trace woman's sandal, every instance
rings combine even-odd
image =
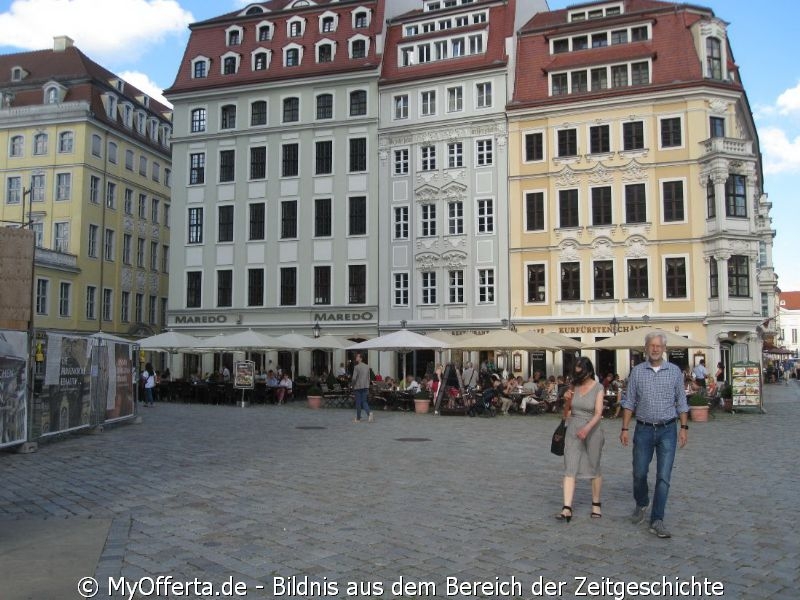
[[[555,517],[558,520],[568,523],[571,521],[572,515],[572,506],[563,505],[561,512],[556,514]],[[566,510],[570,511],[568,515],[564,514]]]
[[[590,517],[593,518],[601,518],[603,514],[599,512],[595,512],[594,507],[598,507],[598,508],[602,506],[602,502],[592,502],[592,512],[590,513]]]

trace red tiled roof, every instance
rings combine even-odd
[[[191,25],[192,31],[174,83],[165,93],[176,93],[234,85],[242,85],[377,69],[381,60],[376,48],[377,36],[381,33],[384,17],[383,0],[364,0],[318,1],[315,6],[299,9],[282,10],[291,0],[280,0],[262,4],[271,12],[240,17],[240,11]],[[349,59],[348,39],[360,34],[370,38],[368,54],[362,59]],[[315,44],[324,38],[336,43],[335,58],[330,62],[317,64]],[[283,66],[283,47],[293,43],[303,46],[303,58],[300,66],[288,67]],[[251,67],[251,52],[261,48],[272,51],[269,69],[254,72]],[[231,51],[241,55],[239,73],[227,75],[221,73],[221,56]],[[191,60],[199,56],[209,57],[212,61],[206,78],[193,79]],[[318,16],[329,10],[339,15],[337,30],[333,32],[320,32]],[[371,19],[368,28],[353,28],[351,17],[352,11],[361,7],[371,10]],[[294,16],[301,16],[306,20],[304,36],[297,38],[288,38],[287,21]],[[256,26],[265,19],[274,25],[273,38],[268,41],[257,41]],[[224,30],[233,25],[243,27],[241,44],[228,47]]]
[[[696,7],[653,0],[625,0],[625,10],[623,15],[567,24],[567,12],[575,8],[537,14],[521,30],[529,32],[519,37],[515,92],[509,108],[573,102],[577,98],[619,96],[671,87],[678,88],[699,84],[741,88],[738,82],[713,82],[704,78],[701,61],[697,54],[690,29],[702,16]],[[652,57],[651,81],[649,85],[610,89],[586,94],[575,94],[550,97],[548,72],[641,59]],[[634,20],[651,20],[653,38],[645,42],[637,42],[569,52],[554,56],[550,54],[549,39],[554,36],[610,28]]]
[[[101,99],[103,93],[112,91],[119,97],[132,103],[136,108],[147,111],[148,115],[157,116],[162,122],[172,109],[151,99],[146,109],[135,97],[147,94],[125,81],[123,94],[111,85],[111,80],[121,78],[90,59],[77,47],[71,46],[62,51],[46,50],[0,55],[0,88],[14,92],[13,106],[33,106],[43,104],[43,86],[50,81],[56,81],[67,89],[64,102],[86,101],[90,104],[94,119],[101,121],[133,138],[138,138],[142,143],[152,147],[163,153],[169,151],[154,142],[146,135],[141,135],[133,128],[124,127],[121,122],[108,117]],[[21,67],[29,74],[20,81],[11,81],[11,71],[13,67]]]
[[[787,310],[800,310],[800,291],[781,291],[779,297],[780,308]]]
[[[417,20],[427,20],[431,13],[408,13],[401,18],[393,20],[387,32],[380,84],[390,84],[481,70],[503,67],[509,62],[505,49],[505,38],[511,35],[514,23],[515,1],[511,0],[508,4],[500,5],[493,3],[489,6],[489,18],[487,24],[437,32],[439,36],[478,31],[488,28],[488,34],[485,53],[460,57],[403,67],[399,66],[399,46],[407,40],[417,42],[422,36],[403,38],[402,34],[404,26]],[[473,10],[479,7],[476,3],[459,8]]]

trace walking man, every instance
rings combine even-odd
[[[666,360],[666,338],[662,333],[652,332],[645,337],[645,351],[647,360],[635,366],[630,373],[627,392],[621,403],[624,410],[620,441],[627,448],[629,440],[629,424],[635,412],[636,424],[633,440],[633,493],[636,505],[631,518],[633,524],[644,522],[646,509],[649,503],[648,471],[655,451],[657,464],[649,531],[660,538],[672,537],[663,522],[677,442],[682,449],[688,441],[688,407],[683,383],[683,374],[678,366]],[[677,420],[681,430],[677,431]]]
[[[356,417],[353,422],[361,422],[361,412],[362,406],[368,417],[369,422],[374,422],[374,417],[370,410],[368,403],[368,395],[370,384],[370,370],[367,364],[362,361],[362,356],[359,352],[355,357],[355,364],[352,375],[351,384],[354,392],[356,412]]]

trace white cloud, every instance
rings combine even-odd
[[[171,108],[172,104],[165,99],[162,93],[163,89],[150,79],[148,75],[137,71],[125,71],[117,74],[123,79],[142,91],[155,100]]]
[[[782,115],[788,115],[794,113],[800,114],[800,82],[795,87],[787,89],[777,98],[776,105],[778,112]]]
[[[183,9],[176,0],[15,0],[7,12],[0,14],[0,38],[4,45],[33,50],[52,48],[53,36],[66,35],[72,38],[77,46],[91,58],[100,63],[113,59],[118,61],[122,55],[134,60],[145,52],[149,45],[159,42],[167,35],[183,33],[194,19],[191,13]]]
[[[764,169],[767,174],[772,174],[789,172],[800,173],[800,135],[790,139],[785,131],[776,127],[765,127],[759,130],[759,137],[764,157]]]

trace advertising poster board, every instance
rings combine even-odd
[[[734,407],[746,407],[748,406],[757,407],[761,406],[761,369],[759,364],[755,362],[748,362],[745,361],[732,364],[732,381],[731,383],[733,392],[732,402]]]
[[[241,361],[234,364],[234,389],[254,389],[255,379],[255,365],[254,361]]]
[[[0,330],[0,447],[8,446],[25,442],[27,437],[27,424],[28,352],[27,333],[15,331]]]
[[[131,356],[132,346],[127,344],[119,343],[114,343],[108,345],[108,351],[113,354],[112,367],[110,371],[110,381],[113,382],[109,389],[106,405],[105,420],[113,420],[132,416],[134,412],[134,385],[131,375],[133,364]]]
[[[90,361],[91,347],[87,338],[58,335],[49,335],[48,343],[47,371],[45,375],[45,383],[47,387],[47,394],[43,401],[41,429],[42,435],[46,435],[89,426],[91,410]]]

